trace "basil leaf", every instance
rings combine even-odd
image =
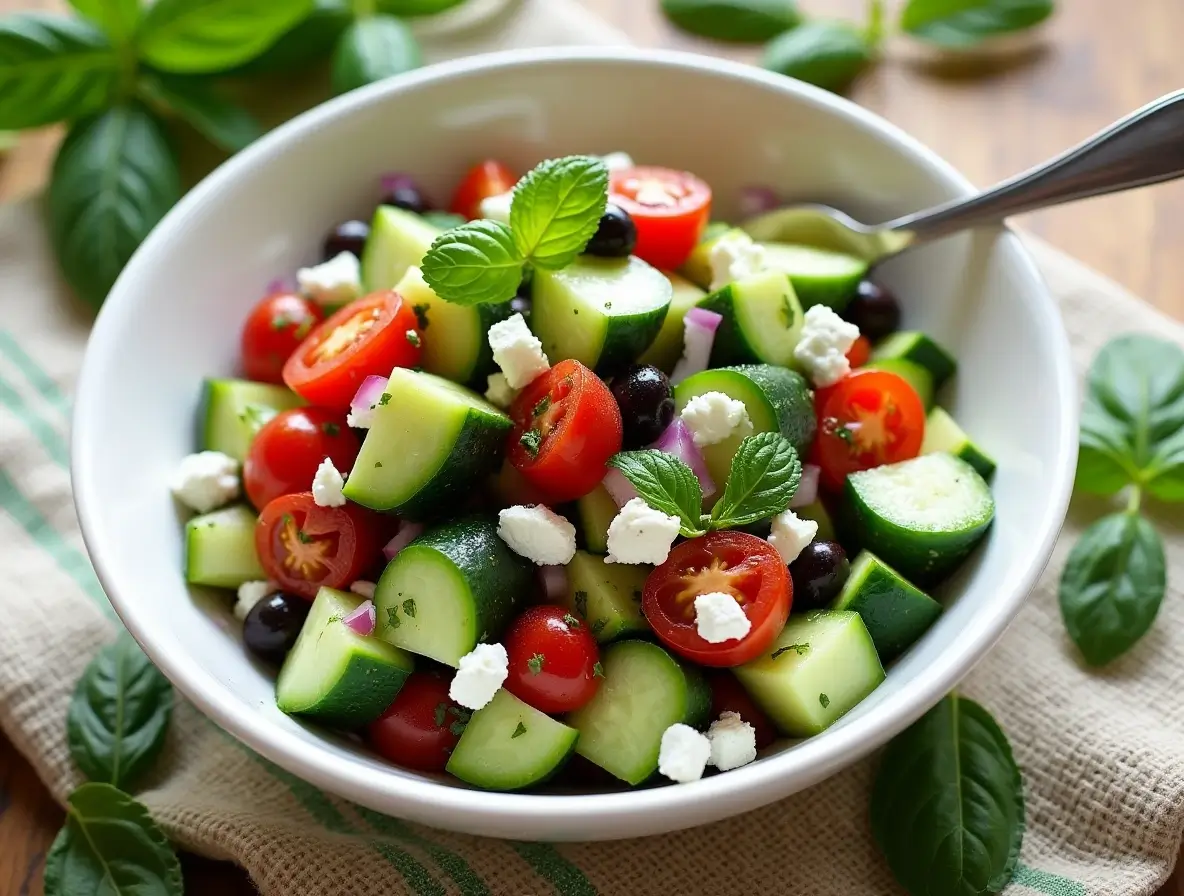
[[[332,83],[335,93],[343,93],[419,67],[422,63],[420,48],[409,28],[399,20],[389,16],[374,16],[357,20],[342,35],[334,56],[332,71]]]
[[[314,8],[308,15],[287,31],[270,47],[261,54],[235,70],[235,74],[262,74],[298,71],[315,65],[330,56],[341,36],[354,20],[352,11],[345,0],[315,0]]]
[[[443,12],[459,5],[466,0],[377,0],[376,7],[378,11],[392,15],[408,17],[433,15]]]
[[[702,490],[698,479],[688,466],[673,456],[653,449],[617,453],[608,461],[608,465],[618,470],[629,480],[640,496],[651,508],[680,519],[680,531],[686,538],[705,534],[701,524]]]
[[[763,42],[799,25],[802,20],[795,0],[662,0],[661,8],[668,19],[683,30],[696,35],[716,40],[749,43]]]
[[[262,127],[248,111],[223,97],[203,79],[162,75],[157,76],[149,75],[142,80],[140,87],[144,94],[172,109],[215,145],[232,153],[241,150],[263,134]]]
[[[139,22],[141,9],[139,0],[69,0],[71,6],[81,15],[89,19],[101,28],[105,33],[118,42],[126,42],[134,33]]]
[[[67,740],[72,758],[88,779],[124,789],[149,767],[162,748],[171,714],[173,697],[171,685],[153,665],[131,637],[124,633],[112,644],[102,648],[88,665],[77,685],[67,713]]]
[[[44,884],[45,896],[93,896],[134,893],[138,896],[181,896],[184,890],[180,864],[166,836],[154,822],[143,805],[106,783],[86,783],[74,790],[68,798],[66,823],[54,841],[46,858]]]
[[[846,22],[816,21],[807,23],[784,34],[768,44],[761,64],[765,68],[834,92],[844,90],[868,67],[875,55],[874,47],[864,34]]]
[[[527,174],[514,188],[509,224],[520,253],[539,268],[557,270],[569,264],[579,255],[596,232],[607,205],[608,171],[602,159],[589,156],[571,156],[543,162]]]
[[[920,39],[949,48],[969,47],[990,37],[1033,27],[1048,18],[1054,10],[1054,0],[910,0],[901,12],[900,23],[902,30]]]
[[[156,0],[145,12],[138,41],[142,57],[156,68],[173,73],[205,73],[225,70],[248,61],[261,53],[310,13],[314,0]]]
[[[1159,535],[1150,523],[1136,513],[1126,512],[1108,516],[1095,523],[1084,532],[1070,553],[1060,582],[1059,602],[1066,629],[1089,665],[1102,666],[1126,652],[1143,636],[1153,623],[1165,594],[1166,580],[1164,548]]]
[[[1015,871],[1024,830],[1024,800],[1022,779],[1006,737],[990,714],[976,702],[951,694],[887,745],[875,778],[870,809],[873,836],[898,882],[913,896],[993,894],[1002,891]]]
[[[787,508],[801,480],[802,466],[796,450],[786,438],[778,433],[766,432],[744,438],[734,455],[724,493],[711,512],[711,524],[716,528],[742,526],[780,513]]]
[[[438,296],[446,301],[463,305],[507,302],[513,298],[522,280],[524,263],[508,227],[503,223],[486,220],[475,220],[438,235],[421,263],[422,275]]]
[[[108,105],[115,93],[121,66],[119,56],[94,26],[81,20],[34,14],[7,16],[0,20],[0,129],[19,130],[92,115]]]

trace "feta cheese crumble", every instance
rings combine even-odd
[[[322,507],[339,507],[348,503],[343,493],[344,479],[330,458],[325,458],[318,468],[312,482],[311,489],[315,503]]]
[[[481,218],[492,220],[508,224],[510,220],[513,190],[486,198],[481,201],[479,208],[479,214]]]
[[[709,253],[712,276],[710,291],[715,291],[732,282],[752,276],[765,270],[767,266],[767,250],[743,232],[730,231],[715,241]]]
[[[487,389],[484,397],[493,405],[504,410],[509,408],[517,394],[517,390],[511,388],[505,375],[501,373],[495,373],[487,376]]]
[[[738,432],[743,435],[751,434],[753,427],[744,403],[718,391],[712,391],[694,397],[686,405],[679,416],[692,434],[696,446],[703,447],[721,442]]]
[[[678,518],[653,509],[642,498],[633,498],[624,505],[608,527],[606,563],[641,564],[661,564],[668,557],[672,543],[679,534],[680,522]]]
[[[240,620],[244,620],[252,608],[261,600],[279,588],[275,582],[269,581],[248,581],[241,584],[237,590],[237,599],[233,609],[234,616]]]
[[[186,506],[200,513],[205,513],[227,504],[236,498],[240,492],[239,465],[237,461],[224,453],[215,451],[204,451],[184,457],[174,476],[171,488],[173,495]]]
[[[850,372],[850,365],[846,355],[860,335],[858,326],[844,320],[826,305],[814,305],[806,311],[800,340],[794,350],[794,357],[808,373],[815,387],[826,387],[834,384]]]
[[[365,580],[357,580],[349,586],[349,591],[369,600],[373,599],[376,589],[376,583]]]
[[[460,658],[458,669],[450,685],[449,697],[458,704],[472,710],[479,710],[488,704],[503,684],[508,674],[508,655],[504,645],[496,644],[478,644],[471,652]]]
[[[360,297],[362,288],[361,283],[360,262],[354,254],[349,252],[341,252],[333,258],[321,264],[308,268],[301,268],[297,273],[297,280],[301,294],[320,304],[343,304]]]
[[[363,409],[356,413],[352,410],[347,413],[346,421],[348,426],[352,428],[365,429],[369,429],[373,424],[375,406],[371,405],[369,408]]]
[[[494,360],[502,370],[510,388],[521,389],[550,368],[550,364],[542,349],[542,343],[529,329],[521,313],[517,313],[491,326],[487,334]]]
[[[542,505],[529,506],[516,505],[499,511],[498,535],[514,552],[540,565],[566,565],[573,559],[576,548],[576,529],[568,520]]]
[[[818,523],[813,520],[804,520],[798,517],[794,511],[788,509],[773,518],[771,533],[767,540],[777,551],[786,565],[794,561],[805,547],[813,541],[818,531]]]
[[[707,735],[711,749],[709,763],[723,772],[748,764],[757,757],[755,728],[750,724],[744,721],[737,712],[725,711],[710,725]]]
[[[661,774],[678,783],[688,783],[701,778],[711,754],[711,744],[707,737],[690,726],[677,722],[664,731],[660,742],[659,763],[658,767]]]
[[[615,151],[600,157],[610,173],[629,169],[635,167],[635,163],[631,156],[624,152],[620,151]]]
[[[722,592],[710,592],[697,595],[694,601],[696,628],[699,635],[708,643],[717,644],[744,638],[751,629],[751,622],[737,600],[730,594]]]

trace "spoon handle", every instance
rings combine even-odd
[[[908,244],[925,241],[974,226],[996,223],[1011,215],[1072,201],[1167,181],[1184,175],[1184,89],[1163,97],[1132,113],[1066,153],[977,195],[903,217],[883,225],[882,229],[908,236]]]

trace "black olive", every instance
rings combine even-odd
[[[610,203],[600,221],[597,230],[584,251],[588,254],[604,257],[627,257],[632,253],[637,241],[637,229],[631,217],[622,209]]]
[[[865,279],[859,283],[856,294],[847,307],[843,315],[848,321],[858,326],[862,334],[874,343],[896,331],[900,325],[901,312],[897,300],[888,289],[870,280]]]
[[[408,179],[401,179],[395,183],[382,199],[381,204],[400,208],[418,214],[422,214],[430,209],[430,205],[416,185]]]
[[[789,567],[793,583],[793,610],[797,612],[824,608],[836,597],[848,578],[850,565],[844,549],[838,543],[831,541],[815,541],[807,545]]]
[[[657,440],[673,420],[675,407],[672,388],[666,375],[653,365],[634,365],[613,380],[612,391],[620,409],[623,423],[623,447],[627,449],[641,447]]]
[[[280,664],[294,644],[311,607],[310,601],[277,590],[257,602],[248,613],[244,621],[243,637],[246,648],[260,658],[271,663]]]
[[[327,261],[344,252],[352,253],[360,260],[366,243],[370,233],[370,226],[365,222],[358,220],[350,220],[336,226],[325,239],[323,250],[323,258]]]
[[[532,311],[532,301],[529,297],[520,294],[511,300],[510,305],[511,312],[521,314],[526,321],[529,323]]]

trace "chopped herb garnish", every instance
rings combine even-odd
[[[410,329],[405,332],[405,337],[408,343],[415,347],[420,347],[421,343],[421,339],[417,331],[413,329]]]
[[[594,664],[593,669],[593,674],[594,678],[596,677],[603,678],[605,677],[603,668],[602,663],[598,661]]]
[[[405,615],[411,618],[415,618],[416,614],[416,604],[414,599],[409,598],[404,600],[402,604],[403,611]]]
[[[853,445],[855,437],[853,431],[844,424],[836,424],[833,429],[833,434],[842,441],[849,445]]]
[[[580,621],[574,616],[570,614],[565,614],[562,619],[571,627],[576,628],[580,628]]]
[[[524,432],[520,438],[520,442],[525,450],[532,458],[537,457],[541,444],[541,434],[536,430],[532,429]]]
[[[551,399],[549,395],[542,398],[534,407],[532,413],[534,417],[542,416],[551,406]]]
[[[612,302],[605,302],[604,305],[605,310],[611,310],[612,306]]]
[[[638,589],[633,589],[631,596],[633,601],[639,604],[642,600],[642,591]]]
[[[608,620],[601,618],[595,621],[591,627],[591,631],[594,637],[599,635],[606,625]]]
[[[285,527],[293,524],[294,522],[293,516],[289,513],[285,513],[281,518],[281,525]]]
[[[381,468],[382,466],[382,462],[377,460],[374,464],[374,468]]]
[[[794,325],[796,314],[791,302],[790,296],[787,294],[782,296],[781,318],[786,329],[791,329]]]
[[[379,397],[378,405],[382,406],[386,406],[390,401],[392,397],[390,393],[384,392]]]
[[[426,330],[429,325],[428,315],[429,305],[425,303],[412,305],[412,309],[416,317],[419,329]]]
[[[281,313],[273,316],[271,320],[270,325],[273,330],[278,331],[290,326],[294,321],[285,314]]]
[[[777,659],[779,656],[788,651],[794,651],[799,655],[804,655],[809,649],[809,643],[797,643],[788,645],[775,650],[771,656],[771,659]]]
[[[829,707],[830,703],[830,699],[825,693],[819,694],[819,701],[822,707],[825,708]]]
[[[545,662],[545,658],[541,653],[536,653],[528,659],[527,664],[531,674],[536,675],[542,671]]]
[[[527,732],[527,730],[525,726],[520,720],[511,736],[512,739],[514,739],[521,736]]]
[[[451,724],[449,729],[452,734],[459,737],[464,731],[471,718],[472,712],[466,709],[454,706],[449,706],[447,711],[455,717],[455,721]]]
[[[389,607],[386,609],[387,617],[387,622],[386,624],[388,628],[397,628],[401,625],[401,621],[397,615],[397,607]]]
[[[342,621],[344,617],[342,613],[337,613],[332,616],[327,620],[329,623],[338,622]]]
[[[458,737],[462,735],[467,727],[468,721],[456,720],[458,721],[453,722],[449,729],[452,734]]]
[[[581,590],[577,590],[574,595],[574,600],[577,612],[583,617],[587,618],[587,610],[588,592]]]
[[[448,706],[446,703],[441,702],[435,707],[434,714],[434,722],[437,727],[443,727],[445,723]]]
[[[298,540],[303,544],[308,544],[312,542],[313,538],[307,534],[301,529],[297,529],[297,534]]]
[[[340,433],[340,425],[331,421],[326,421],[321,424],[322,431],[327,435],[331,437],[337,437]]]

